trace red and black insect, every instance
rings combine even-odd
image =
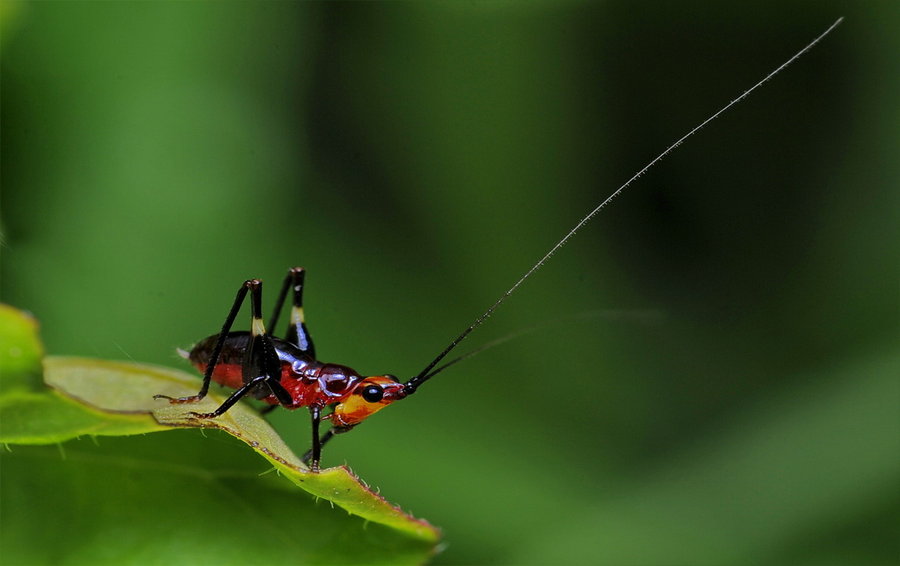
[[[159,394],[154,397],[168,399],[172,404],[191,403],[205,398],[212,380],[236,390],[214,411],[209,413],[190,413],[197,418],[214,418],[223,414],[243,397],[250,396],[270,404],[274,408],[280,405],[288,409],[307,407],[311,413],[313,442],[311,450],[304,455],[304,460],[314,470],[318,470],[322,446],[336,434],[346,432],[382,408],[413,393],[421,382],[432,376],[424,373],[404,384],[391,375],[363,376],[348,366],[317,361],[315,347],[304,320],[303,297],[305,269],[296,267],[288,270],[268,325],[264,325],[261,313],[262,281],[256,279],[245,281],[240,288],[220,333],[200,341],[188,352],[182,352],[204,376],[200,391],[194,396],[177,398]],[[284,339],[269,334],[266,329],[275,327],[289,290],[293,292],[293,304],[287,332]],[[231,332],[231,327],[249,291],[251,302],[251,330]],[[319,428],[322,420],[331,420],[332,427],[320,437]],[[323,414],[329,406],[332,412]]]
[[[462,356],[434,369],[470,332],[480,325],[528,278],[603,208],[646,171],[701,128],[740,101],[806,52],[833,30],[843,19],[839,19],[823,33],[787,61],[678,140],[616,190],[581,220],[508,290],[417,375],[404,383],[391,375],[363,376],[347,366],[317,361],[313,342],[305,325],[302,299],[305,271],[300,267],[291,269],[284,281],[268,325],[264,325],[261,312],[262,282],[253,278],[243,283],[219,334],[211,336],[196,344],[186,356],[204,375],[201,389],[196,395],[179,398],[155,395],[176,404],[195,402],[205,398],[212,380],[236,390],[215,411],[208,413],[190,413],[197,418],[216,418],[248,394],[275,407],[279,405],[289,409],[308,408],[312,419],[312,448],[302,458],[315,472],[319,469],[322,448],[334,435],[346,432],[385,406],[413,394],[422,383],[467,356]],[[289,290],[293,292],[293,304],[287,333],[283,339],[271,335],[266,331],[275,327]],[[250,331],[231,332],[232,325],[248,292],[251,296],[252,323]],[[331,428],[320,436],[319,430],[322,419],[331,421]]]

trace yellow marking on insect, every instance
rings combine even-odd
[[[291,312],[291,323],[294,325],[301,324],[305,322],[305,318],[304,311],[303,307],[293,306]]]
[[[335,406],[333,412],[324,418],[331,420],[334,425],[339,426],[351,426],[357,424],[373,414],[379,411],[388,405],[390,401],[371,403],[363,399],[361,395],[352,395],[343,402]]]
[[[252,335],[255,336],[261,335],[266,333],[265,327],[262,319],[253,317],[252,321],[251,330]]]

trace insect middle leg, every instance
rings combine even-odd
[[[303,305],[303,293],[305,278],[305,269],[301,267],[295,267],[290,269],[282,284],[282,286],[275,304],[274,310],[267,327],[273,331],[276,327],[287,293],[290,288],[293,292],[293,296],[290,321],[284,339],[297,346],[304,353],[315,359],[315,349],[312,339],[306,326]]]
[[[302,456],[302,461],[309,466],[314,471],[318,471],[321,451],[327,442],[337,434],[348,432],[354,426],[338,427],[332,427],[320,437],[318,435],[317,415],[313,414],[313,444],[311,449]]]

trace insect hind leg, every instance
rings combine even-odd
[[[226,412],[242,398],[252,391],[254,388],[268,385],[271,386],[269,375],[261,375],[251,381],[235,391],[214,411],[207,413],[191,412],[190,415],[199,418],[214,418],[220,416]],[[279,384],[272,390],[281,403],[281,396],[279,392],[285,394],[290,399],[288,392]]]
[[[318,427],[316,424],[316,416],[314,413],[313,417],[314,421],[313,434],[313,445],[302,457],[302,461],[314,471],[318,471],[321,452],[326,443],[332,439],[335,435],[347,432],[352,429],[355,425],[342,427],[332,427],[320,437],[318,437]]]
[[[252,287],[257,286],[260,282],[256,280],[249,280],[244,282],[238,291],[232,306],[220,332],[204,373],[203,382],[200,391],[195,395],[177,398],[166,395],[154,395],[154,399],[166,399],[172,404],[180,404],[197,402],[203,399],[207,395],[213,373],[217,364],[229,332],[248,292]]]
[[[209,386],[223,347],[236,317],[249,291],[251,296],[251,335],[242,362],[242,381],[244,385],[238,389],[213,413],[194,413],[195,415],[209,418],[221,415],[238,401],[249,393],[254,393],[258,398],[274,395],[280,404],[287,405],[293,404],[291,396],[280,383],[281,363],[271,338],[267,332],[261,316],[262,282],[256,278],[244,282],[238,292],[233,305],[219,334],[211,356],[207,364],[201,389],[196,395],[178,398],[158,394],[154,398],[164,398],[175,404],[196,402],[204,398],[208,392]]]

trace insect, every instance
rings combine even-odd
[[[411,395],[426,381],[467,356],[462,356],[438,366],[440,362],[493,313],[519,286],[539,269],[586,224],[634,181],[693,134],[747,96],[813,47],[841,23],[842,17],[815,39],[765,77],[680,138],[612,193],[582,219],[484,312],[414,377],[403,383],[392,375],[364,376],[347,366],[319,361],[304,318],[303,301],[305,269],[297,267],[290,269],[283,282],[268,324],[262,318],[262,282],[257,279],[246,280],[241,286],[220,332],[199,342],[185,355],[203,375],[202,387],[196,395],[178,398],[157,394],[156,399],[166,399],[173,404],[187,404],[199,401],[207,395],[211,380],[236,390],[214,411],[207,413],[190,412],[196,418],[211,419],[222,415],[246,395],[261,400],[274,408],[280,405],[288,409],[308,408],[312,423],[312,447],[302,458],[314,472],[319,470],[322,447],[335,435],[345,433],[388,405]],[[289,291],[293,294],[290,321],[283,339],[272,335],[266,330],[275,328]],[[251,331],[232,331],[232,326],[249,292],[251,307]],[[320,425],[326,419],[332,425],[324,434],[320,434]]]

